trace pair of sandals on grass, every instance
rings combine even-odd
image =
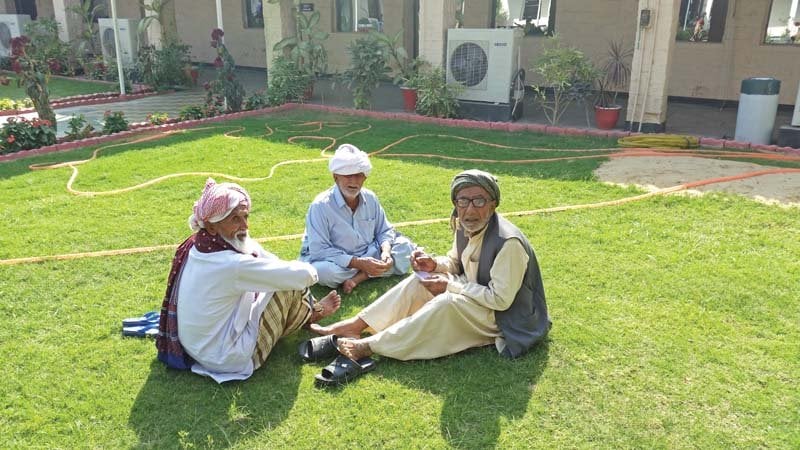
[[[315,375],[315,383],[319,386],[338,386],[346,384],[364,374],[373,370],[376,365],[375,361],[368,356],[355,361],[341,354],[338,349],[338,337],[334,335],[327,335],[306,340],[299,345],[298,352],[301,358],[306,362],[318,362],[334,357],[336,358],[323,369],[320,374]]]
[[[122,320],[122,332],[123,336],[136,337],[154,337],[158,334],[160,314],[158,311],[150,311],[138,317],[128,318]]]

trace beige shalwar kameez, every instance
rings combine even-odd
[[[495,320],[494,310],[506,310],[512,303],[521,286],[527,266],[528,257],[521,243],[515,239],[508,239],[498,253],[490,272],[491,280],[487,287],[477,283],[478,264],[485,228],[470,238],[461,258],[464,274],[460,273],[455,242],[446,257],[437,257],[436,273],[446,273],[449,279],[447,291],[435,297],[421,284],[417,276],[413,274],[395,286],[357,315],[377,333],[364,339],[374,353],[401,360],[430,359],[456,353],[469,348],[487,345],[494,343],[500,352],[505,348],[505,343]]]

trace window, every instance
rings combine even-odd
[[[245,28],[264,28],[263,9],[262,0],[244,0],[245,4],[244,12],[245,14]]]
[[[357,31],[364,32],[372,30],[383,31],[383,9],[381,0],[335,0],[336,25],[334,29],[338,32],[350,32]]]
[[[769,17],[764,42],[768,44],[789,44],[800,45],[800,0],[772,0]]]
[[[678,28],[676,40],[694,42],[721,42],[723,38],[728,6],[728,0],[682,0],[679,12],[678,21]]]
[[[554,31],[555,19],[556,0],[494,0],[494,27],[503,28],[519,27],[525,29],[525,35],[552,35]]]
[[[15,0],[15,6],[17,14],[25,14],[30,16],[33,20],[37,19],[37,11],[36,4],[35,0]]]

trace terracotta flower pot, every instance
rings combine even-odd
[[[416,108],[417,98],[417,90],[412,88],[404,87],[400,87],[403,96],[404,108],[405,112],[415,112]]]
[[[597,128],[606,130],[615,128],[619,118],[622,107],[618,105],[612,105],[608,107],[604,107],[595,105],[595,120]]]

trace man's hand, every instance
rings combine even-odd
[[[437,266],[436,262],[433,258],[426,254],[425,254],[423,250],[418,248],[413,251],[411,255],[411,261],[413,270],[415,271],[434,272]]]
[[[420,282],[431,294],[435,296],[440,294],[446,292],[448,284],[448,278],[440,274],[436,274],[429,277],[425,279],[421,279]]]
[[[377,277],[389,270],[393,264],[391,257],[389,257],[389,261],[383,261],[370,257],[363,257],[359,258],[354,258],[350,266],[359,270],[365,273],[371,277]]]

